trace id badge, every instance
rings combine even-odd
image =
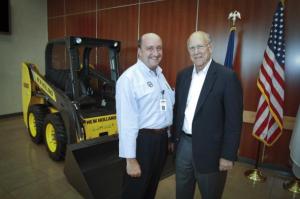
[[[165,99],[160,99],[160,110],[162,111],[166,111],[167,107],[167,100]]]

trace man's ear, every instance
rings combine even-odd
[[[139,58],[141,53],[141,48],[139,46],[138,51],[137,53],[138,55]]]
[[[211,54],[213,50],[213,46],[211,42],[208,47],[209,47],[209,50]]]

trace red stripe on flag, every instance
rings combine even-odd
[[[268,143],[273,144],[273,142],[275,142],[278,138],[278,137],[281,133],[282,132],[280,128],[277,128],[273,133],[268,139]]]
[[[256,120],[261,117],[262,114],[267,107],[267,103],[265,100],[262,105],[259,107],[258,108],[256,116]]]
[[[268,115],[265,119],[257,129],[254,134],[258,136],[259,138],[260,136],[263,132],[266,127],[267,129],[268,121]]]
[[[266,89],[264,81],[263,83],[260,79],[258,79],[258,83],[260,86],[262,90],[262,92],[266,95],[264,95],[267,100],[268,102],[270,98],[270,97],[269,93]]]
[[[279,84],[282,88],[283,90],[284,81],[277,71],[275,71],[274,74],[275,79],[277,80]]]
[[[260,120],[260,117],[261,119],[263,113],[266,109],[268,105],[266,101],[264,101],[260,107],[259,106],[257,111],[256,118],[255,122],[256,121]],[[268,115],[261,124],[256,130],[254,133],[255,134],[258,136],[260,136],[263,131],[266,127],[268,123],[268,121],[269,113]]]
[[[274,64],[273,59],[272,61],[266,52],[265,52],[264,56],[265,60],[270,67],[271,67],[273,74],[274,77],[276,78],[280,85],[283,85],[284,84],[284,80],[282,78],[275,69],[275,62]],[[275,59],[274,61],[277,63],[277,62]],[[279,67],[283,68],[282,66]]]
[[[268,128],[269,129],[272,127],[275,122],[274,118],[272,116],[269,121]]]
[[[265,50],[264,57],[264,58],[266,62],[269,66],[271,69],[272,67],[272,71],[275,71],[273,70],[274,68],[274,64],[273,59],[272,61],[266,52]]]
[[[264,66],[263,64],[261,67],[261,72],[260,70],[261,73],[269,84],[270,86],[272,84],[272,80],[270,76],[267,72],[267,71]]]
[[[277,118],[276,122],[277,120],[280,124],[280,126],[283,126],[283,119],[282,118],[273,105],[274,104],[270,104],[270,107],[272,111],[275,115]]]
[[[272,93],[274,97],[281,107],[283,107],[284,103],[283,99],[281,97],[277,91],[277,90],[273,85],[271,88]]]

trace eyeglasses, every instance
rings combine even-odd
[[[204,45],[200,45],[192,46],[188,47],[188,50],[192,52],[195,52],[196,50],[201,51],[205,49],[209,44],[210,43]]]

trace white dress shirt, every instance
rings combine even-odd
[[[195,111],[198,101],[208,70],[212,60],[211,58],[210,60],[201,71],[197,72],[195,65],[192,74],[192,78],[190,86],[186,105],[184,121],[182,130],[187,134],[192,134],[192,124],[195,112]]]
[[[119,140],[119,156],[125,158],[136,158],[136,140],[139,129],[145,128],[154,129],[159,129],[171,126],[173,118],[174,92],[167,82],[160,67],[157,67],[155,72],[151,70],[139,59],[136,64],[127,69],[120,77],[117,82],[116,89],[116,106]],[[163,98],[166,102],[166,110],[161,110],[161,101]]]

